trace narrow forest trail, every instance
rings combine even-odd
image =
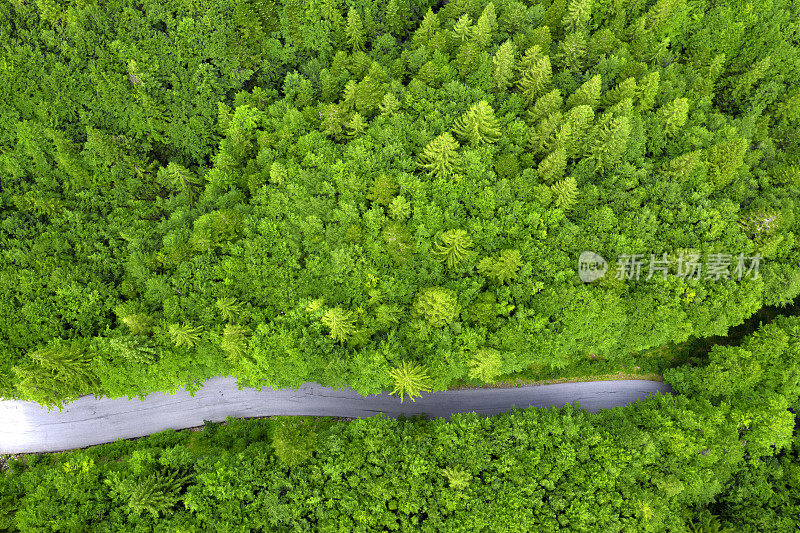
[[[390,417],[425,413],[429,416],[449,418],[451,414],[469,412],[488,415],[504,412],[515,406],[549,407],[579,402],[581,407],[590,412],[624,405],[657,393],[671,393],[671,387],[663,382],[638,380],[580,382],[507,388],[489,388],[448,390],[424,394],[413,403],[407,399],[401,404],[397,398],[386,393],[364,397],[348,389],[337,390],[308,382],[296,390],[290,389],[238,389],[234,377],[216,377],[207,381],[194,397],[184,390],[175,394],[154,393],[141,400],[82,397],[67,405],[63,411],[49,411],[32,402],[12,400],[0,400],[0,453],[48,452],[79,448],[113,441],[119,438],[134,438],[169,429],[181,429],[200,426],[207,420],[218,422],[229,416],[239,418],[278,415],[303,415],[360,418],[373,416],[380,412]]]

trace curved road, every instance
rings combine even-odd
[[[192,396],[183,390],[175,394],[152,393],[143,400],[82,397],[67,405],[63,411],[49,411],[32,402],[9,400],[0,401],[0,454],[32,452],[53,452],[148,435],[171,428],[178,429],[200,426],[207,420],[218,422],[229,416],[239,418],[278,415],[305,415],[359,418],[375,416],[379,411],[390,417],[426,413],[429,417],[447,417],[456,413],[472,412],[489,415],[503,412],[515,407],[547,407],[579,402],[581,407],[590,412],[624,405],[656,393],[671,393],[670,385],[656,381],[634,380],[584,382],[508,388],[462,389],[425,393],[413,403],[407,399],[401,404],[397,398],[386,393],[364,397],[348,389],[338,390],[307,382],[298,389],[238,389],[234,377],[217,377],[209,380]]]

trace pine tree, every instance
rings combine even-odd
[[[322,113],[322,133],[335,139],[341,138],[343,130],[344,115],[339,105],[335,104],[329,104],[324,106]]]
[[[514,76],[515,66],[515,46],[511,40],[508,40],[499,47],[492,61],[494,66],[493,75],[493,80],[494,88],[499,92],[504,92],[512,85]]]
[[[458,172],[461,167],[461,157],[457,151],[459,145],[449,132],[445,132],[437,137],[427,145],[419,158],[419,166],[427,171],[429,175],[437,177],[449,177]]]
[[[547,8],[540,25],[549,27],[554,39],[559,39],[562,34],[563,25],[562,21],[566,12],[567,4],[567,0],[553,0]]]
[[[611,106],[620,102],[628,98],[634,98],[638,95],[639,91],[635,77],[628,77],[612,89],[606,92],[602,97],[602,101],[605,106]]]
[[[171,161],[167,166],[160,169],[158,173],[160,180],[171,190],[183,194],[190,202],[194,202],[198,192],[196,188],[202,183],[203,178],[196,175],[181,165]]]
[[[335,307],[326,311],[321,319],[322,323],[330,329],[330,337],[336,342],[344,343],[350,337],[355,333],[355,325],[352,317],[353,313],[346,311],[339,307]]]
[[[473,146],[477,146],[481,144],[495,142],[500,136],[499,122],[495,116],[494,111],[491,107],[485,100],[482,100],[471,106],[469,110],[456,120],[454,126],[454,131],[459,138],[468,142]]]
[[[594,118],[594,113],[591,107],[587,105],[579,105],[571,109],[564,115],[563,124],[555,139],[556,146],[563,147],[567,158],[580,158],[583,154],[583,147],[587,133]]]
[[[129,336],[109,338],[108,342],[112,350],[121,355],[124,360],[134,365],[146,365],[151,364],[158,359],[159,352],[158,347],[154,345],[149,337],[142,335],[133,335]]]
[[[403,311],[401,307],[391,304],[380,304],[375,310],[375,323],[380,328],[387,328],[399,324]]]
[[[472,241],[464,230],[458,229],[445,231],[440,237],[442,242],[437,244],[437,250],[431,252],[440,259],[438,260],[446,263],[448,268],[453,269],[464,259],[468,256],[469,250],[473,245]]]
[[[425,318],[428,323],[433,327],[443,327],[451,323],[458,317],[460,310],[456,294],[451,290],[440,287],[432,287],[421,290],[417,297],[413,309],[415,316]]]
[[[408,23],[411,19],[411,15],[408,3],[408,0],[389,0],[386,12],[386,21],[389,29],[397,38],[403,38],[407,35]]]
[[[401,404],[406,395],[413,401],[415,396],[421,396],[421,392],[430,390],[430,379],[424,367],[416,364],[403,361],[401,365],[388,372],[394,383],[394,388],[390,395],[398,394]]]
[[[82,342],[75,342],[65,345],[60,342],[54,345],[28,352],[27,356],[41,366],[55,371],[62,377],[68,380],[89,385],[97,381],[90,367],[92,357]]]
[[[662,165],[662,169],[666,176],[673,180],[680,182],[688,179],[700,171],[703,164],[702,159],[702,150],[695,150],[697,151],[688,152],[667,161]]]
[[[367,199],[380,205],[388,206],[395,196],[399,188],[399,187],[395,179],[391,176],[381,171],[373,180]]]
[[[505,249],[500,252],[499,257],[495,258],[485,257],[477,264],[477,269],[480,274],[494,279],[501,284],[515,278],[519,269],[523,264],[520,252],[514,249]]]
[[[554,202],[557,207],[565,211],[569,210],[577,200],[577,192],[578,194],[577,184],[575,180],[571,175],[553,185],[551,188],[553,192]]]
[[[586,31],[578,31],[567,34],[559,43],[558,52],[555,58],[558,64],[564,68],[577,72],[582,71],[588,49],[588,39]]]
[[[436,13],[435,14],[430,7],[422,19],[419,28],[413,33],[412,42],[415,47],[426,47],[431,49],[440,48],[442,39],[440,33],[440,21]]]
[[[736,172],[744,163],[744,157],[747,151],[748,144],[747,140],[741,137],[735,136],[706,149],[706,160],[708,164],[708,175],[715,187],[722,187],[731,183],[735,177]]]
[[[115,309],[118,319],[127,326],[131,334],[136,335],[146,335],[152,332],[153,319],[149,316],[137,301],[127,302],[118,305]]]
[[[118,472],[112,472],[104,482],[109,487],[112,499],[124,501],[129,514],[134,516],[138,516],[147,511],[155,521],[163,514],[168,514],[175,505],[183,498],[180,492],[191,476],[178,470],[167,473],[159,470],[142,478],[129,477],[121,480]]]
[[[78,190],[90,187],[92,182],[92,177],[88,168],[81,157],[79,148],[73,143],[62,132],[48,127],[47,131],[53,141],[55,148],[55,159],[60,168],[64,170],[71,178],[72,189]]]

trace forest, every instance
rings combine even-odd
[[[58,407],[86,393],[120,398],[190,388],[215,375],[234,375],[244,387],[291,387],[309,381],[367,392],[441,390],[462,378],[488,384],[536,364],[557,369],[594,355],[608,359],[701,336],[722,335],[764,306],[784,306],[800,294],[797,231],[799,97],[798,6],[790,0],[647,0],[509,0],[269,1],[8,0],[0,5],[0,212],[0,395]],[[587,250],[609,260],[608,275],[587,284],[579,278],[578,257]],[[623,275],[631,257],[658,258],[637,277]],[[705,267],[689,276],[683,267],[687,258]]]
[[[305,417],[227,420],[224,424],[207,422],[201,431],[166,431],[136,440],[124,440],[74,451],[12,458],[0,478],[0,531],[43,532],[127,531],[200,532],[300,531],[549,532],[795,532],[800,521],[800,435],[793,432],[800,391],[800,316],[776,318],[736,345],[715,345],[704,364],[677,366],[664,374],[676,394],[654,396],[628,405],[588,415],[578,404],[548,409],[530,408],[493,416],[458,414],[449,419],[371,417],[352,421]]]

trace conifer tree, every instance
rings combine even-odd
[[[571,0],[567,6],[566,11],[562,19],[562,26],[566,34],[586,31],[591,14],[592,6],[592,0]]]
[[[582,156],[583,152],[583,147],[587,133],[594,118],[594,113],[591,107],[587,105],[579,105],[569,110],[564,116],[563,123],[560,130],[555,139],[556,146],[564,147],[567,158],[578,158]]]
[[[456,294],[451,290],[440,287],[432,287],[424,289],[418,294],[414,304],[414,312],[415,316],[425,318],[428,323],[433,327],[443,327],[451,323],[458,317],[460,310]]]
[[[639,92],[636,80],[634,77],[628,77],[617,85],[617,86],[603,94],[602,101],[605,106],[611,106],[620,102],[628,98],[635,98]]]
[[[242,304],[237,302],[236,298],[230,297],[224,297],[216,300],[216,306],[220,313],[223,319],[229,322],[237,322],[241,316],[242,310]]]
[[[188,348],[192,348],[198,344],[203,328],[200,326],[194,327],[184,323],[183,325],[173,324],[169,325],[169,334],[176,346],[184,346]]]
[[[552,78],[552,69],[549,56],[543,55],[538,45],[526,50],[526,53],[518,67],[520,74],[520,78],[516,84],[521,94],[531,104],[548,86]]]
[[[464,13],[456,22],[452,30],[456,41],[460,46],[466,44],[470,39],[474,28],[472,25],[472,20],[468,14]]]
[[[55,159],[58,165],[70,176],[71,180],[72,188],[77,189],[87,188],[91,186],[92,180],[91,174],[80,154],[78,147],[73,143],[61,132],[52,128],[48,128],[47,131],[53,142],[55,147]]]
[[[247,355],[248,345],[248,336],[250,332],[249,328],[229,323],[225,326],[220,343],[220,346],[227,356],[235,363],[241,361]]]
[[[627,143],[632,129],[629,117],[613,117],[605,114],[604,117],[595,129],[590,149],[589,158],[594,161],[596,170],[602,172],[610,169],[615,165],[620,162],[627,148]]]
[[[395,220],[402,221],[409,217],[411,213],[411,205],[404,196],[400,195],[393,199],[389,206],[389,212],[391,217]]]
[[[457,151],[459,145],[449,132],[445,132],[437,137],[428,144],[419,158],[419,163],[420,167],[426,170],[429,175],[440,177],[449,177],[460,170],[461,164],[461,157]]]
[[[515,249],[506,249],[501,251],[497,258],[485,257],[477,264],[477,269],[480,274],[495,279],[498,283],[502,284],[516,277],[519,269],[523,264],[520,252]]]
[[[469,482],[472,478],[472,474],[463,469],[463,467],[458,466],[456,467],[448,467],[441,469],[442,474],[448,481],[448,486],[454,490],[461,491],[465,489],[469,486]]]
[[[555,150],[546,156],[538,165],[537,172],[543,181],[550,183],[562,177],[566,168],[567,162],[567,152],[565,146],[558,146]]]
[[[511,40],[506,40],[498,49],[492,61],[494,66],[493,75],[493,84],[495,89],[499,92],[504,92],[512,85],[515,68],[515,46]]]
[[[495,349],[486,347],[482,347],[475,351],[470,359],[470,365],[469,378],[476,379],[486,383],[491,383],[495,378],[501,374],[502,360],[502,353]]]
[[[383,97],[379,107],[380,114],[387,117],[392,115],[397,112],[400,108],[400,103],[393,93],[387,92]]]
[[[658,71],[654,71],[646,77],[639,89],[639,99],[636,107],[638,111],[646,111],[651,109],[655,103],[655,99],[659,92],[660,84],[660,75]]]
[[[327,310],[321,319],[322,323],[330,329],[329,335],[336,342],[344,343],[350,337],[355,333],[355,328],[354,321],[352,317],[353,313],[338,307]]]
[[[572,176],[568,176],[568,177],[554,184],[551,188],[553,192],[554,202],[557,207],[566,211],[570,209],[577,200],[577,184],[575,180]]]
[[[729,184],[735,177],[735,173],[744,163],[744,156],[747,151],[748,143],[745,138],[734,136],[726,140],[706,149],[706,160],[708,164],[708,173],[709,177],[716,187],[722,187]]]
[[[332,103],[324,106],[322,113],[322,133],[335,139],[340,138],[343,132],[344,115],[339,105]]]
[[[275,454],[282,463],[289,467],[293,467],[305,462],[312,457],[313,453],[316,448],[317,438],[317,434],[315,430],[307,424],[299,424],[292,418],[280,420],[273,434],[272,443]]]
[[[389,29],[396,37],[401,38],[405,37],[407,33],[408,24],[411,19],[411,14],[409,9],[408,0],[389,0],[386,11],[386,21]]]
[[[665,131],[668,136],[674,136],[687,121],[689,107],[687,98],[677,98],[659,109],[658,116],[663,121]]]
[[[353,54],[357,51],[362,50],[366,41],[366,36],[364,31],[363,22],[360,15],[357,10],[351,7],[348,12],[346,32],[348,45],[351,47]]]
[[[472,37],[479,49],[485,51],[492,41],[494,33],[497,28],[497,21],[495,9],[493,2],[489,2],[478,19],[475,26]]]
[[[571,95],[567,98],[566,106],[568,109],[579,105],[587,105],[596,109],[600,99],[602,84],[602,80],[599,73],[584,83]]]
[[[445,231],[440,238],[442,243],[437,243],[437,250],[433,251],[434,255],[438,256],[439,261],[446,263],[448,268],[453,269],[469,254],[469,250],[473,244],[466,231],[459,229]]]
[[[390,395],[398,394],[402,404],[406,395],[413,401],[415,401],[415,396],[421,396],[421,392],[430,390],[430,379],[424,366],[404,361],[400,365],[388,372],[393,381],[394,387]]]
[[[190,476],[178,470],[169,473],[159,470],[142,478],[135,477],[121,478],[117,472],[112,472],[104,482],[109,488],[112,499],[123,501],[130,515],[139,516],[146,511],[155,521],[163,514],[167,514],[182,498],[180,492],[182,488],[188,481]]]
[[[350,119],[346,124],[347,132],[347,137],[351,139],[363,134],[367,128],[367,124],[363,117],[357,112],[353,112]]]
[[[560,111],[563,105],[563,98],[559,89],[553,89],[553,90],[543,95],[537,99],[535,103],[528,111],[528,116],[533,123],[536,123],[543,118],[550,116],[559,111]]]
[[[454,126],[454,131],[459,138],[474,146],[486,143],[494,143],[500,136],[499,122],[495,116],[494,111],[491,107],[485,100],[482,100],[471,106],[469,110],[456,120]]]
[[[564,68],[574,71],[582,71],[588,48],[588,39],[586,31],[577,31],[567,34],[559,43],[558,52],[555,58],[558,64]]]
[[[665,162],[662,166],[663,171],[670,179],[681,182],[688,179],[700,171],[703,164],[702,159],[702,150],[695,150],[695,151],[684,153]]]
[[[440,26],[440,21],[436,13],[430,8],[429,8],[412,38],[413,46],[420,47],[437,48],[441,45]]]
[[[563,114],[559,111],[556,112],[543,119],[534,127],[529,130],[529,141],[533,153],[538,154],[547,152],[553,147],[553,143],[560,128],[563,122]]]

